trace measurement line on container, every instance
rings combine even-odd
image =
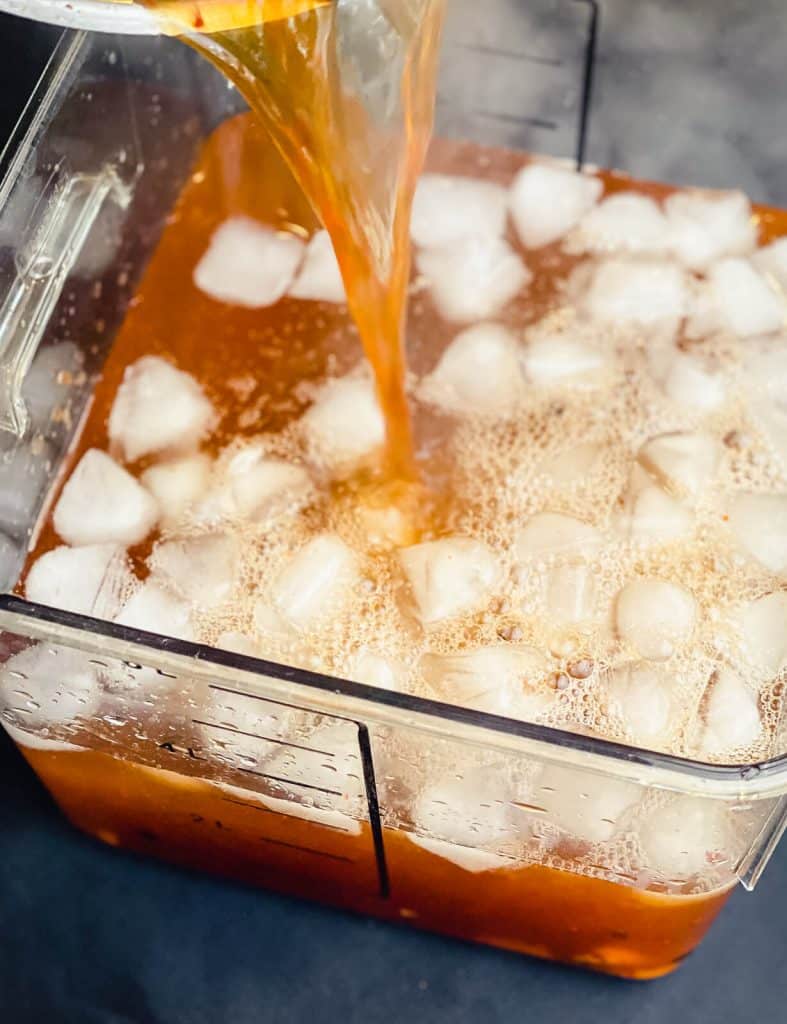
[[[314,855],[352,864],[356,862],[353,859],[348,857],[298,845],[279,840],[271,839],[267,837],[259,837],[260,841]]]
[[[481,109],[476,109],[475,113],[480,116],[503,122],[540,128],[552,131],[557,131],[558,125],[555,121],[524,115],[515,115],[499,112],[489,111]]]
[[[205,721],[193,719],[193,724],[200,726],[212,728],[228,732],[233,734],[289,747],[323,756],[333,757],[335,756],[333,752],[310,747],[287,740],[283,740],[252,733],[231,727]]]
[[[495,46],[485,44],[467,43],[459,43],[460,48],[487,55],[495,56],[553,67],[563,67],[563,62],[560,58],[518,52]]]
[[[299,817],[296,815],[287,815],[286,812],[273,810],[273,809],[242,801],[237,800],[227,797],[222,797],[223,801],[251,810],[279,817]],[[353,834],[351,830],[338,825],[334,825],[319,821],[319,827],[347,834]]]
[[[325,794],[339,797],[343,796],[342,792],[318,786],[312,784],[257,771],[252,769],[239,767],[238,771],[290,786],[295,786],[316,791]]]

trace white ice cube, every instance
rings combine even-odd
[[[632,539],[646,543],[660,543],[679,539],[689,533],[693,524],[692,514],[676,499],[655,485],[650,485],[641,489],[633,500],[629,526]]]
[[[551,620],[561,625],[577,625],[588,621],[593,617],[595,606],[595,571],[585,563],[560,565],[552,568],[545,581],[545,607]]]
[[[194,640],[194,630],[191,623],[191,607],[186,601],[177,596],[154,579],[149,577],[130,597],[115,621],[120,625],[182,640]]]
[[[124,548],[111,544],[71,548],[63,546],[54,549],[41,556],[30,569],[25,584],[25,592],[27,600],[84,615],[97,614],[112,617],[118,609],[102,608],[99,613],[96,607],[100,592],[109,574],[121,572],[126,565]]]
[[[453,322],[465,322],[494,318],[516,295],[531,283],[532,274],[520,257],[503,238],[486,235],[474,235],[440,248],[420,250],[416,256],[417,269],[429,284],[432,298],[439,314],[446,320]]]
[[[558,332],[544,332],[537,330],[522,353],[522,361],[526,377],[534,384],[541,387],[557,387],[568,386],[582,389],[595,387],[599,384],[605,361],[601,353],[584,343]]]
[[[212,466],[211,459],[202,452],[156,464],[145,470],[141,476],[141,482],[157,501],[163,522],[171,524],[177,521],[189,507],[193,505],[207,490]]]
[[[154,527],[159,515],[157,503],[152,495],[110,457],[99,449],[90,449],[83,456],[66,483],[54,510],[53,523],[57,534],[71,545],[118,544],[124,546],[132,546],[142,541]]]
[[[239,564],[239,544],[236,537],[221,533],[163,541],[157,544],[148,561],[154,577],[165,582],[166,586],[189,602],[204,608],[212,608],[224,603],[229,599],[237,579]]]
[[[636,744],[646,746],[663,746],[669,738],[673,726],[676,704],[671,685],[671,678],[664,669],[644,662],[632,662],[619,667],[610,673],[606,685],[608,711],[623,722],[629,738]]]
[[[705,799],[680,795],[672,798],[669,803],[653,810],[640,828],[639,837],[645,860],[645,866],[670,881],[679,882],[710,869],[721,859],[725,859],[730,843],[729,825],[723,805]]]
[[[517,534],[514,543],[514,554],[521,563],[556,555],[592,555],[601,544],[601,535],[596,528],[574,517],[559,513],[544,512],[533,515]]]
[[[618,632],[623,640],[637,650],[641,657],[657,661],[669,658],[680,644],[692,633],[697,616],[697,605],[691,593],[677,584],[657,579],[642,578],[629,581],[618,594],[616,605],[616,620]]]
[[[787,291],[787,238],[780,238],[770,244],[759,249],[752,257],[752,261],[759,271],[768,279],[779,287],[783,292]]]
[[[194,449],[215,422],[215,411],[194,378],[158,356],[146,356],[127,367],[110,413],[108,429],[111,442],[119,448],[125,461],[132,462],[144,456],[163,451],[182,451]]]
[[[508,193],[504,187],[488,181],[455,175],[423,174],[419,180],[414,197],[411,222],[411,236],[414,243],[420,247],[433,248],[451,245],[469,236],[480,235],[503,236],[507,215]]]
[[[419,667],[424,677],[437,695],[446,702],[488,713],[530,721],[549,708],[554,699],[554,692],[548,688],[545,680],[549,670],[549,664],[545,656],[532,647],[502,643],[498,643],[450,655],[427,654],[422,657]]]
[[[0,667],[0,705],[3,709],[2,720],[16,741],[35,748],[68,749],[69,743],[35,735],[49,728],[66,726],[78,719],[89,719],[97,713],[101,702],[101,690],[98,675],[98,659],[79,651],[40,643],[13,656]]]
[[[748,198],[740,191],[714,194],[698,191],[682,191],[671,194],[665,202],[664,207],[669,226],[670,247],[679,260],[690,269],[702,271],[722,257],[746,255],[752,251],[756,243],[757,232]]]
[[[262,598],[254,603],[252,614],[255,629],[264,636],[284,637],[293,635],[293,629],[278,610],[266,599]]]
[[[787,593],[783,591],[776,591],[747,603],[733,614],[733,622],[740,634],[744,654],[750,664],[767,677],[775,677],[787,664]]]
[[[385,441],[385,422],[371,381],[360,377],[351,376],[330,381],[321,389],[314,402],[300,420],[310,447],[319,458],[335,468],[349,466],[379,449]]]
[[[300,630],[308,630],[329,614],[338,614],[358,579],[357,559],[352,550],[336,534],[324,533],[314,538],[298,551],[285,568],[274,585],[273,596],[276,607],[290,624]]]
[[[712,296],[722,324],[734,334],[745,337],[777,331],[784,326],[787,312],[784,301],[748,260],[737,258],[727,258],[713,265],[707,273]]]
[[[484,542],[464,537],[453,537],[419,544],[403,549],[398,555],[411,588],[420,619],[426,625],[476,610],[484,603],[500,580],[501,570],[495,553]]]
[[[41,432],[45,431],[55,411],[62,408],[68,401],[75,388],[75,379],[81,372],[84,358],[81,352],[73,342],[65,341],[39,349],[23,382],[22,394],[30,415],[33,429]]]
[[[731,501],[729,508],[729,523],[742,548],[768,569],[775,573],[787,572],[787,494],[758,494],[744,493],[736,495]]]
[[[577,229],[577,235],[583,249],[598,252],[662,253],[668,246],[668,226],[666,218],[655,201],[647,196],[631,192],[620,192],[609,196],[584,216]]]
[[[263,657],[261,646],[251,637],[237,630],[223,631],[218,637],[214,646],[219,649],[248,657],[259,658]]]
[[[304,468],[279,459],[268,457],[260,445],[250,444],[234,454],[226,466],[228,496],[234,513],[253,520],[260,521],[286,510],[296,511],[303,506],[312,489],[309,475]]]
[[[381,689],[392,691],[402,691],[406,679],[407,671],[402,663],[391,657],[365,647],[358,652],[351,662],[348,676],[351,680]]]
[[[527,248],[538,248],[556,241],[565,235],[599,199],[603,186],[600,180],[590,175],[547,164],[533,163],[520,170],[510,190],[510,210],[521,242]]]
[[[559,486],[568,486],[585,480],[598,469],[603,453],[602,447],[592,442],[576,444],[557,453],[544,458],[538,468],[538,472],[547,476],[551,482]]]
[[[490,849],[515,837],[513,814],[508,796],[510,785],[506,774],[498,769],[480,769],[476,768],[448,773],[427,785],[414,802],[411,812],[415,830],[408,835],[414,843],[470,872],[476,873],[504,866],[510,862]]]
[[[194,270],[194,282],[198,288],[213,299],[250,308],[261,308],[274,304],[285,294],[302,260],[305,247],[303,242],[294,236],[273,230],[247,217],[234,217],[225,221],[213,234],[208,247]]]
[[[591,843],[607,842],[625,825],[627,814],[639,799],[641,791],[637,785],[580,771],[549,765],[542,771],[532,795],[532,802],[543,807],[547,813],[543,818],[576,838]]]
[[[484,323],[466,329],[457,335],[445,350],[435,368],[422,384],[422,397],[439,405],[458,412],[503,415],[511,411],[522,394],[523,386],[519,365],[517,339],[506,327],[493,323]]]
[[[674,432],[656,436],[644,444],[638,454],[638,462],[655,481],[676,496],[697,496],[712,482],[718,471],[723,451],[721,443],[706,433]]]
[[[609,323],[652,325],[681,318],[687,313],[689,293],[685,275],[681,268],[669,262],[610,259],[599,264],[592,277],[585,301],[588,313],[599,320]]]
[[[756,696],[746,685],[738,674],[727,666],[722,666],[713,674],[704,707],[704,727],[701,740],[701,753],[712,756],[718,756],[755,745],[761,738],[763,729]]]
[[[727,386],[723,373],[718,369],[699,357],[679,352],[673,358],[664,382],[664,389],[667,396],[678,403],[696,411],[705,412],[715,409],[723,403],[727,395]]]
[[[289,290],[289,295],[294,298],[335,303],[342,303],[347,301],[342,276],[330,236],[326,230],[319,230],[311,239],[307,247],[303,263],[297,277]]]

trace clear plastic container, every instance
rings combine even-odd
[[[49,493],[90,401],[91,388],[202,139],[244,104],[210,66],[176,40],[65,35],[4,159],[0,194],[0,555],[6,596],[0,598],[0,660],[33,647],[29,673],[17,669],[0,689],[1,721],[72,822],[104,842],[413,925],[631,977],[652,978],[671,970],[699,941],[737,881],[754,886],[787,822],[787,758],[756,765],[707,765],[334,679],[31,604],[10,594]],[[674,58],[655,47],[646,61],[633,28],[616,79],[600,70],[596,103],[590,94],[596,7],[576,1],[486,6],[455,0],[444,52],[437,133],[604,163],[682,184],[743,185],[758,201],[784,201],[779,178],[760,170],[778,140],[764,100],[762,140],[750,140],[751,161],[730,166],[698,148],[696,134],[675,108],[648,109],[655,123],[665,117],[672,128],[669,152],[646,145],[638,121],[645,89],[677,96],[661,77],[675,73]],[[627,116],[634,123],[630,161],[619,129]]]

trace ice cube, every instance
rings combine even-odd
[[[701,752],[706,755],[717,756],[753,746],[760,740],[763,731],[756,696],[745,684],[739,675],[727,666],[722,666],[713,674],[704,708],[704,727],[701,740]]]
[[[121,572],[126,565],[124,549],[117,545],[105,544],[71,548],[64,546],[58,547],[41,556],[30,569],[25,584],[25,594],[28,600],[55,608],[86,615],[97,614],[96,606],[99,595],[109,574]],[[112,618],[118,609],[103,608],[101,614]]]
[[[722,404],[727,396],[727,385],[723,374],[709,362],[698,357],[678,352],[672,360],[664,382],[664,390],[668,397],[688,408],[703,412],[713,410]]]
[[[601,543],[601,535],[596,528],[574,517],[559,513],[543,512],[532,516],[516,535],[514,546],[515,557],[522,563],[555,555],[593,555]]]
[[[545,819],[576,838],[589,843],[607,842],[625,826],[627,814],[640,798],[640,788],[635,784],[552,765],[548,765],[542,772],[532,795],[532,803],[541,805],[547,813]]]
[[[609,259],[599,264],[592,277],[585,301],[588,313],[600,321],[611,323],[653,325],[660,322],[681,319],[687,312],[689,295],[685,273],[673,263],[650,260],[632,261]]]
[[[303,242],[294,236],[273,230],[247,217],[234,217],[227,220],[213,233],[208,247],[194,270],[194,283],[205,294],[216,300],[254,309],[273,305],[284,295],[290,285],[303,257],[305,247]]]
[[[660,487],[649,485],[641,489],[633,500],[629,526],[632,539],[646,543],[660,543],[679,539],[689,533],[693,525],[693,515],[676,499],[663,491]]]
[[[556,241],[573,228],[600,197],[603,187],[601,180],[590,175],[547,164],[531,163],[521,170],[513,182],[510,193],[510,206],[512,217],[522,244],[527,248],[538,248]]]
[[[236,537],[221,533],[180,539],[168,540],[157,544],[148,560],[153,576],[187,601],[202,608],[213,608],[228,601],[236,582],[239,568],[239,543]]]
[[[411,812],[415,830],[408,835],[414,843],[454,863],[465,870],[474,873],[505,866],[512,862],[489,849],[517,837],[509,795],[510,784],[505,772],[499,769],[482,769],[476,768],[456,771],[444,775],[425,787],[415,800]]]
[[[663,747],[669,738],[673,726],[676,704],[671,685],[671,678],[662,668],[643,662],[631,662],[611,671],[606,684],[608,711],[623,722],[628,736],[636,745]]]
[[[320,230],[314,234],[307,246],[304,260],[298,275],[289,290],[289,295],[294,298],[335,303],[342,303],[347,301],[342,276],[330,236],[326,230]]]
[[[402,691],[406,679],[407,671],[404,665],[395,659],[368,648],[362,648],[352,660],[348,675],[351,680],[381,689],[392,691]]]
[[[741,636],[743,650],[748,662],[767,677],[775,677],[787,664],[787,592],[776,591],[747,603],[733,614],[733,622]]]
[[[693,630],[697,616],[696,602],[690,592],[674,583],[652,578],[643,578],[629,581],[618,594],[616,606],[616,619],[618,632],[623,640],[637,650],[641,657],[658,661],[668,659]]]
[[[545,680],[549,670],[549,664],[545,656],[530,646],[498,643],[450,655],[424,654],[419,667],[424,677],[439,698],[449,703],[493,714],[530,721],[549,708],[554,699],[554,692],[547,687]]]
[[[195,448],[214,423],[216,417],[213,408],[192,376],[177,369],[167,361],[156,356],[146,356],[127,367],[110,413],[108,428],[111,443],[118,447],[125,461],[132,462],[144,456],[164,451],[186,451]]]
[[[653,810],[640,828],[639,837],[645,860],[645,866],[671,882],[681,882],[710,869],[725,857],[730,844],[729,824],[723,806],[710,800],[690,796],[676,795],[666,804]]]
[[[708,272],[708,276],[712,297],[723,325],[734,334],[745,337],[777,331],[784,326],[787,311],[783,298],[771,288],[766,280],[748,260],[737,258],[727,258],[713,265]]]
[[[83,355],[73,342],[67,341],[40,348],[37,353],[23,382],[22,394],[30,415],[32,430],[44,432],[51,420],[53,413],[67,403],[75,386],[75,379],[82,369]]]
[[[191,609],[189,604],[174,594],[152,578],[148,578],[130,597],[115,621],[120,625],[182,640],[193,640],[195,635],[191,622]]]
[[[313,488],[306,469],[282,460],[268,457],[260,445],[250,444],[232,456],[226,468],[229,501],[234,513],[256,521],[261,521],[288,510],[297,511],[304,505]]]
[[[731,501],[729,508],[729,522],[734,534],[743,549],[773,573],[787,572],[787,494],[758,494],[744,493],[736,495]]]
[[[156,500],[134,478],[105,453],[97,449],[90,449],[83,456],[66,483],[54,510],[53,523],[57,534],[69,544],[75,546],[103,544],[115,544],[131,546],[141,542],[153,528],[159,516]]]
[[[538,467],[538,472],[547,476],[553,484],[560,486],[568,486],[587,479],[598,467],[604,451],[600,445],[588,442],[583,444],[578,444],[552,455],[547,456]]]
[[[432,298],[439,314],[446,320],[453,322],[475,321],[495,317],[516,295],[530,284],[533,276],[520,257],[503,238],[485,235],[473,235],[445,247],[420,250],[416,256],[417,269],[429,284]]]
[[[358,579],[357,559],[352,550],[336,534],[324,533],[315,537],[299,550],[287,565],[274,585],[273,596],[276,607],[288,622],[298,630],[308,630],[329,614],[338,614]]]
[[[760,273],[780,288],[783,292],[787,291],[787,238],[780,238],[772,243],[759,249],[752,257],[752,261]]]
[[[551,569],[546,579],[545,594],[545,601],[547,613],[553,621],[561,625],[576,625],[590,620],[593,616],[595,605],[595,573],[589,566],[580,563],[560,565]]]
[[[665,202],[664,207],[669,226],[670,247],[679,260],[691,270],[705,271],[714,261],[726,256],[744,256],[752,251],[756,243],[757,232],[748,198],[741,192],[711,194],[699,191],[674,192]]]
[[[676,496],[697,496],[711,483],[717,474],[723,451],[721,443],[706,433],[674,432],[656,436],[644,444],[638,454],[638,462],[653,478],[660,485]]]
[[[261,634],[279,637],[293,635],[293,629],[272,604],[263,598],[255,602],[253,609],[252,616],[256,630]]]
[[[577,229],[578,239],[585,250],[603,252],[662,253],[668,246],[668,226],[666,218],[654,200],[638,193],[620,192],[606,198],[584,216]]]
[[[438,405],[458,412],[505,415],[516,405],[523,389],[518,357],[518,347],[516,337],[503,326],[493,323],[484,323],[466,329],[457,335],[443,353],[436,367],[422,383],[422,396]]]
[[[385,423],[371,380],[359,377],[351,376],[330,381],[321,389],[314,403],[301,419],[307,441],[316,455],[335,469],[346,468],[378,450],[385,441]]]
[[[79,719],[89,719],[97,713],[101,702],[101,690],[96,667],[90,656],[80,651],[40,643],[13,656],[0,667],[0,705],[3,709],[2,721],[15,740],[25,746],[55,750],[71,748],[69,742],[35,734],[69,725]]]
[[[506,226],[508,195],[506,188],[488,181],[453,175],[425,174],[419,179],[414,198],[411,222],[411,238],[416,245],[427,248],[434,248],[451,245],[469,236],[479,235],[502,236]]]
[[[19,539],[26,539],[34,526],[46,492],[51,483],[52,471],[51,451],[48,445],[19,443],[5,437],[0,439],[0,530]]]
[[[200,453],[191,455],[153,465],[143,472],[140,479],[145,488],[153,495],[159,507],[163,523],[171,525],[179,520],[182,516],[207,490],[210,477],[212,462],[207,455]]]
[[[253,658],[262,658],[264,654],[259,644],[252,638],[237,630],[231,630],[220,633],[214,645],[218,649]]]
[[[601,353],[591,347],[560,332],[546,332],[537,329],[534,337],[529,341],[522,355],[522,362],[526,376],[533,384],[543,387],[561,387],[566,386],[583,389],[596,387],[600,382],[605,361]]]
[[[418,544],[401,550],[399,555],[402,566],[411,588],[420,619],[426,625],[476,610],[485,602],[501,578],[501,570],[494,552],[484,542],[464,537],[453,537]]]

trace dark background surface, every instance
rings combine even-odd
[[[253,1022],[375,1022],[423,1021],[451,1024],[565,1020],[577,1024],[653,1024],[774,1022],[785,1020],[787,1001],[787,847],[776,855],[755,895],[736,893],[705,943],[675,975],[653,983],[627,983],[391,926],[186,873],[109,850],[74,832],[61,817],[0,729],[0,1020],[5,1024],[246,1024]],[[4,141],[50,49],[52,34],[0,16],[0,136]]]

